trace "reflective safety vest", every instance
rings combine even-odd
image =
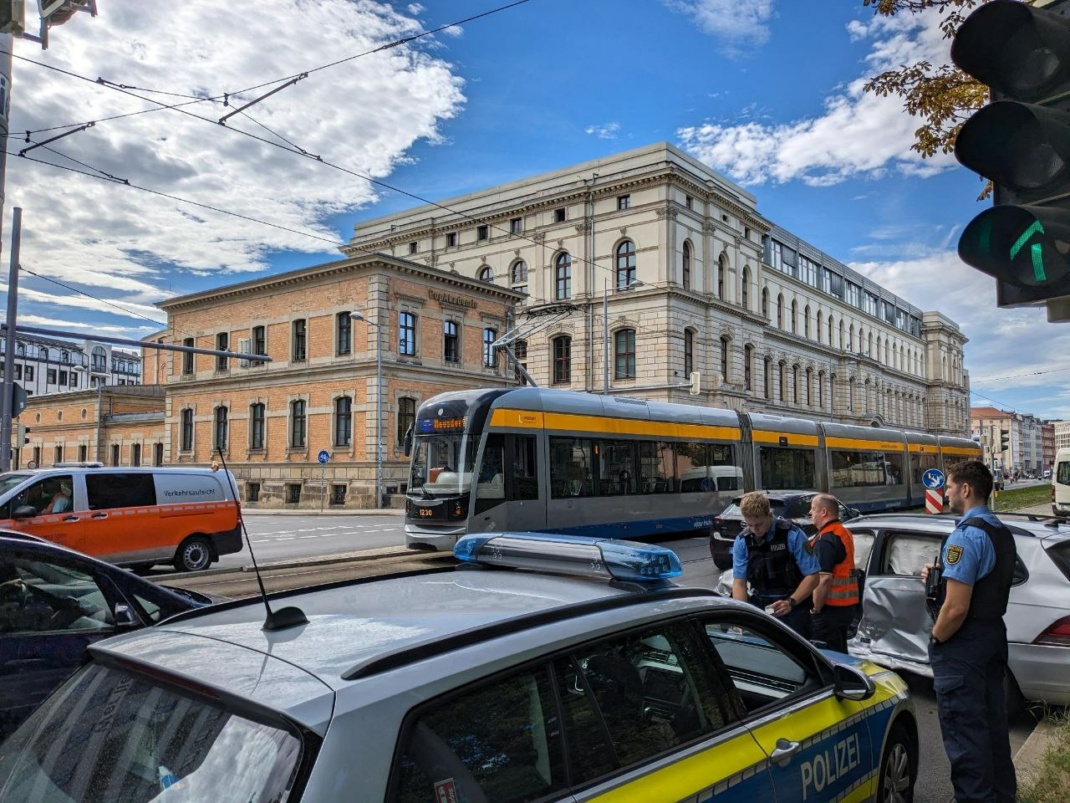
[[[833,567],[831,585],[825,601],[826,606],[843,607],[857,605],[860,600],[859,587],[855,570],[855,562],[853,536],[842,524],[839,520],[834,520],[826,525],[817,535],[815,541],[827,533],[831,533],[838,537],[844,548],[846,555],[845,559]]]

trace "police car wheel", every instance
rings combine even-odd
[[[895,725],[890,731],[881,761],[877,800],[883,803],[908,803],[913,800],[913,794],[916,775],[909,738],[905,729],[900,725]]]
[[[192,536],[184,541],[180,546],[175,556],[174,565],[177,571],[200,571],[208,568],[212,561],[212,553],[210,545],[206,539],[200,536]]]

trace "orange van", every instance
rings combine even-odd
[[[0,527],[27,533],[120,565],[142,568],[168,562],[181,572],[207,569],[220,555],[238,552],[242,549],[239,505],[235,497],[233,476],[228,472],[204,468],[106,467],[96,463],[60,464],[47,469],[16,471],[0,474]]]

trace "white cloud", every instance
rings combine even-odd
[[[703,161],[744,184],[782,183],[797,180],[812,186],[826,186],[857,178],[878,178],[891,169],[917,178],[932,175],[957,164],[949,154],[923,160],[910,150],[919,121],[905,113],[899,97],[881,97],[862,91],[867,79],[881,71],[923,58],[939,64],[948,60],[948,46],[938,29],[939,15],[930,13],[913,17],[904,14],[893,18],[875,17],[871,23],[852,22],[847,28],[850,39],[872,39],[871,52],[865,57],[865,74],[826,98],[822,115],[783,123],[730,123],[708,122],[676,131],[682,146]]]
[[[620,130],[621,126],[619,122],[611,122],[606,124],[596,125],[590,125],[585,129],[585,133],[593,135],[600,139],[609,140],[616,139],[617,135]]]
[[[773,15],[773,0],[753,0],[749,3],[736,0],[662,0],[666,7],[673,11],[689,16],[700,30],[718,40],[724,53],[731,56],[742,55],[763,45],[769,38],[769,22]]]
[[[338,256],[335,248],[350,235],[327,228],[325,219],[373,201],[378,191],[365,180],[230,131],[235,128],[283,145],[268,129],[305,150],[362,175],[385,179],[419,139],[438,143],[440,123],[458,114],[466,98],[451,65],[418,46],[397,47],[316,72],[219,125],[213,121],[278,85],[241,90],[319,67],[423,30],[419,21],[385,5],[344,0],[264,0],[253,15],[239,6],[204,0],[142,2],[101,4],[99,16],[79,15],[52,32],[47,52],[19,40],[16,54],[91,78],[85,82],[16,59],[11,128],[13,150],[24,146],[20,134],[29,128],[37,142],[59,132],[42,130],[96,119],[96,126],[51,144],[57,151],[129,182],[323,238],[289,232],[15,158],[8,160],[7,203],[23,207],[22,263],[39,273],[144,311],[155,301],[190,290],[188,277],[266,270],[273,253],[291,251],[310,253],[309,263]],[[143,94],[170,105],[186,97],[231,94],[229,106],[208,102],[183,107],[211,123],[174,111],[157,111],[109,121],[108,116],[153,109],[155,104],[92,83],[97,78],[175,94]],[[52,315],[78,316],[86,301],[57,288],[49,302]],[[75,166],[40,147],[27,155]],[[29,304],[46,303],[41,292],[24,296]],[[116,312],[96,302],[94,310]]]

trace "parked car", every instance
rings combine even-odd
[[[855,636],[849,643],[850,654],[893,668],[931,676],[926,645],[933,622],[927,608],[920,573],[923,564],[933,562],[944,540],[956,525],[952,515],[896,514],[867,515],[849,523],[856,540],[856,562],[866,573],[861,619]],[[1018,559],[1005,620],[1009,639],[1008,708],[1013,714],[1027,700],[1061,706],[1070,705],[1070,576],[1070,526],[1053,518],[1001,514],[1001,518],[1014,534]]]
[[[735,538],[743,530],[743,519],[739,506],[742,495],[734,498],[730,504],[717,516],[713,518],[711,529],[710,546],[711,556],[716,566],[722,570],[731,568],[731,551]],[[811,490],[766,491],[774,517],[775,516],[791,520],[797,524],[809,535],[816,533],[816,528],[809,516],[811,501],[819,492]],[[860,515],[857,510],[840,503],[840,521],[847,521]]]
[[[2,740],[49,694],[81,665],[87,646],[107,637],[153,624],[174,614],[210,604],[213,599],[189,590],[164,588],[120,568],[25,534],[0,532],[0,734]]]
[[[182,615],[158,626],[95,644],[89,662],[0,747],[0,799],[210,800],[341,801],[705,800],[715,798],[758,800],[910,799],[918,767],[917,725],[907,684],[891,671],[841,655],[832,659],[756,608],[668,582],[681,571],[678,557],[661,546],[544,534],[483,534],[464,537],[454,551],[468,566],[366,579],[272,596],[272,628],[264,628],[264,600],[252,598]]]

